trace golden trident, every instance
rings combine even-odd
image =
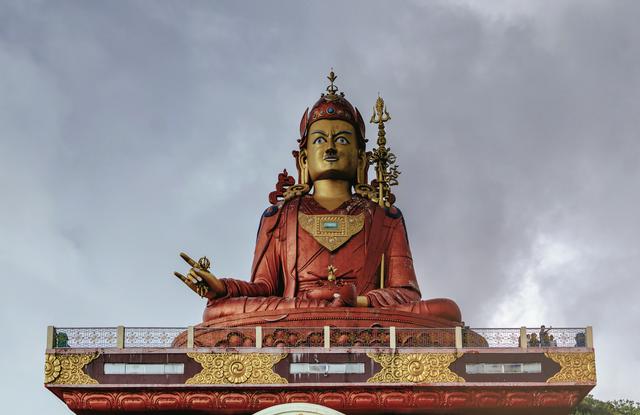
[[[372,199],[384,208],[390,208],[395,201],[395,195],[392,194],[390,187],[398,184],[398,176],[400,173],[396,164],[396,157],[386,145],[386,140],[385,123],[391,119],[383,99],[378,95],[370,121],[370,123],[378,124],[378,131],[377,148],[373,150],[370,159],[370,164],[375,164],[376,176],[376,182],[373,187],[375,188],[377,195]],[[385,257],[382,253],[380,268],[380,288],[384,288],[384,279]]]
[[[378,124],[378,131],[377,148],[373,150],[370,159],[370,164],[375,164],[376,176],[376,182],[374,185],[377,191],[376,200],[381,207],[391,207],[395,201],[395,196],[391,193],[390,186],[394,186],[398,184],[398,176],[400,173],[396,164],[396,157],[386,145],[386,140],[385,123],[392,119],[383,100],[379,95],[373,108],[374,112],[369,122]]]

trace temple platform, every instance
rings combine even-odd
[[[45,364],[45,385],[76,414],[146,414],[150,413],[211,414],[253,414],[281,404],[317,404],[328,412],[294,412],[300,414],[307,413],[380,414],[384,413],[483,414],[568,414],[596,384],[592,328],[553,328],[549,332],[554,338],[540,345],[537,328],[494,329],[458,327],[423,328],[377,327],[280,327],[271,326],[154,328],[81,328],[49,327]],[[198,339],[216,340],[214,346],[197,346]],[[270,413],[290,413],[273,409]]]

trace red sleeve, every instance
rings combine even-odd
[[[414,269],[412,257],[406,233],[404,222],[402,218],[395,219],[389,244],[385,252],[385,266],[386,276],[385,280],[386,288],[369,291],[367,295],[369,302],[372,307],[382,307],[408,303],[420,300],[421,296]]]
[[[280,230],[278,224],[280,212],[270,216],[263,216],[261,220],[260,227],[258,232],[254,257],[251,282],[228,278],[220,279],[225,285],[227,292],[226,297],[238,297],[242,296],[253,297],[261,297],[281,295],[281,284],[278,282],[282,280],[280,273],[281,268],[279,246],[279,238]]]

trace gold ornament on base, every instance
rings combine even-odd
[[[224,353],[187,353],[187,355],[202,365],[203,370],[199,373],[186,381],[185,384],[286,384],[288,381],[273,371],[273,366],[278,362],[286,357],[287,353],[279,354],[250,353],[246,354]]]
[[[453,372],[449,368],[450,364],[454,362],[457,358],[454,353],[412,353],[408,354],[366,353],[369,357],[381,365],[382,369],[368,380],[369,383],[461,383],[465,380]]]
[[[570,353],[546,352],[545,355],[560,365],[560,371],[546,381],[547,383],[570,382],[596,382],[596,375],[595,358],[594,353],[590,352],[582,353]]]
[[[98,384],[98,382],[85,373],[83,369],[86,365],[98,357],[98,353],[92,354],[45,354],[45,384],[66,384],[71,385],[94,384]]]

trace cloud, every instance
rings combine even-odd
[[[170,275],[183,268],[177,252],[211,256],[216,273],[243,278],[248,276],[257,222],[281,169],[295,170],[290,152],[296,145],[298,117],[322,92],[328,67],[336,68],[337,84],[367,116],[378,92],[386,99],[393,118],[388,127],[389,140],[403,170],[396,195],[405,216],[424,297],[452,297],[460,304],[468,325],[594,325],[600,385],[595,390],[597,397],[640,399],[630,375],[639,369],[640,355],[620,352],[640,340],[634,330],[640,316],[635,295],[640,267],[639,243],[640,147],[637,143],[640,57],[636,2],[506,2],[321,3],[193,3],[181,8],[170,2],[88,3],[6,2],[0,7],[0,184],[4,200],[0,207],[0,267],[3,271],[2,326],[15,341],[3,356],[2,366],[19,373],[21,388],[12,393],[8,406],[28,412],[68,412],[41,385],[45,325],[186,325],[199,319],[203,306]]]

